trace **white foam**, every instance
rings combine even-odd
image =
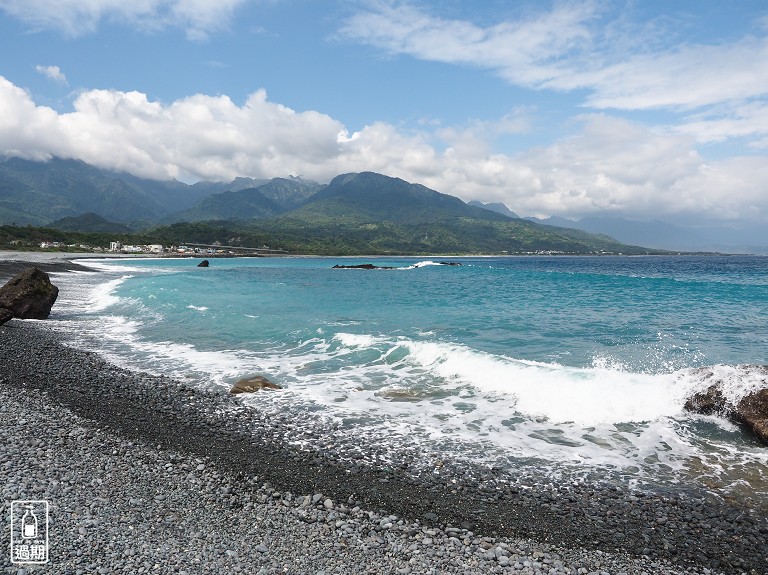
[[[102,272],[115,273],[127,273],[146,272],[146,269],[138,266],[127,265],[122,262],[129,262],[132,260],[127,260],[121,259],[121,264],[113,263],[116,261],[112,259],[88,259],[84,260],[74,260],[73,263],[78,263]]]
[[[337,341],[342,345],[350,347],[370,347],[376,344],[379,340],[373,336],[367,335],[344,333],[338,333],[332,338]]]
[[[204,312],[202,311],[207,311],[209,308],[205,306],[199,306],[191,305],[191,304],[186,306],[187,309],[192,309],[194,310]]]
[[[586,426],[607,423],[645,422],[680,414],[685,398],[685,389],[675,384],[677,380],[673,375],[651,375],[632,373],[609,367],[576,368],[496,356],[456,345],[431,342],[402,341],[399,345],[409,348],[411,361],[439,377],[454,383],[466,383],[481,391],[508,397],[516,412],[534,418],[545,418],[554,423],[571,422]]]
[[[98,285],[92,290],[89,297],[90,311],[95,312],[103,311],[119,302],[119,297],[114,295],[114,291],[124,282],[134,276],[131,275],[123,275],[122,277],[114,279]]]
[[[444,265],[439,262],[435,262],[430,260],[426,260],[424,261],[418,262],[412,265],[399,268],[397,269],[407,270],[418,269],[418,268]]]
[[[768,373],[762,366],[736,365],[715,365],[707,368],[682,370],[677,374],[681,386],[684,386],[688,395],[698,392],[703,392],[716,382],[726,401],[734,405],[747,395],[758,391],[766,387],[766,380]]]

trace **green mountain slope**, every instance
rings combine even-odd
[[[258,229],[270,234],[270,245],[293,251],[331,255],[380,254],[517,254],[540,253],[594,254],[605,253],[642,254],[659,252],[639,247],[625,245],[605,236],[591,236],[577,231],[551,229],[521,220],[492,221],[461,217],[429,223],[401,224],[390,222],[367,223],[318,221],[312,224],[302,220],[284,217],[258,223]]]
[[[164,220],[168,222],[191,222],[217,220],[250,219],[256,219],[273,217],[285,211],[272,200],[266,197],[256,187],[238,191],[218,193],[204,199],[192,208],[167,216]]]
[[[75,232],[96,232],[119,233],[131,233],[133,230],[125,224],[111,222],[93,213],[86,213],[79,216],[67,216],[49,224],[49,227],[57,230]]]
[[[167,213],[191,206],[209,192],[203,188],[198,188],[174,181],[163,182],[138,178],[128,174],[105,171],[79,161],[54,158],[47,162],[35,162],[12,157],[0,163],[0,224],[37,225],[69,216],[77,216],[86,212],[93,212],[109,220],[121,222],[146,221],[156,221]]]
[[[295,178],[291,179],[275,178],[257,187],[243,189],[212,194],[199,202],[190,209],[178,212],[164,218],[164,222],[191,222],[213,220],[241,220],[270,218],[298,207],[323,187],[319,184]]]
[[[320,190],[327,187],[316,182],[304,180],[300,178],[274,178],[265,184],[258,187],[258,191],[267,198],[271,199],[280,207],[282,211],[289,211],[297,208],[304,204]]]
[[[503,203],[485,203],[475,200],[471,200],[473,201],[468,202],[468,205],[478,207],[498,213],[505,215],[511,218],[519,218],[520,216],[513,212]]]
[[[389,222],[406,225],[438,221],[455,217],[466,217],[492,221],[502,221],[508,219],[503,215],[468,205],[458,198],[435,191],[418,184],[412,184],[400,179],[369,172],[339,175],[324,188],[311,197],[304,206],[287,214],[285,218],[311,225],[319,224]]]

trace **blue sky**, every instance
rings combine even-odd
[[[226,180],[239,176],[266,177],[297,175],[324,182],[339,173],[370,170],[418,182],[466,200],[501,201],[522,215],[581,217],[596,214],[706,222],[768,222],[768,5],[763,0],[711,1],[593,0],[557,1],[217,0],[0,0],[0,155],[31,158],[68,157],[145,177]]]

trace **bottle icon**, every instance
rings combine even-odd
[[[25,507],[26,510],[22,517],[21,523],[22,527],[22,538],[27,539],[37,537],[38,529],[38,520],[31,505]]]

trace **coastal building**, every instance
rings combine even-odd
[[[164,246],[160,244],[136,245],[124,245],[120,242],[114,241],[110,243],[109,252],[130,253],[147,253],[160,254],[164,252]]]

